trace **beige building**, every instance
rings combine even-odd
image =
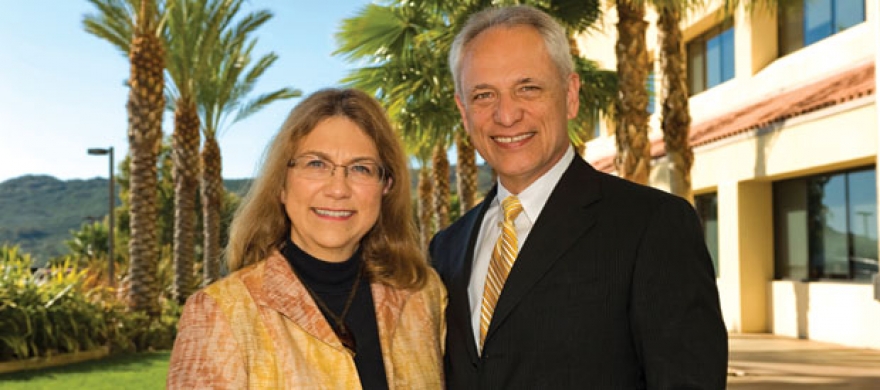
[[[710,250],[714,256],[724,318],[730,332],[764,332],[880,350],[880,284],[878,273],[878,232],[877,193],[878,117],[875,64],[880,44],[880,0],[786,0],[784,9],[724,12],[718,2],[688,16],[682,24],[686,45],[692,124],[690,137],[695,156],[691,181]],[[603,26],[578,38],[581,52],[604,68],[615,69],[616,13],[608,6]],[[650,185],[668,190],[668,171],[659,123],[660,105],[663,99],[659,71],[649,87],[655,92],[651,104],[652,172]],[[586,159],[598,168],[613,173],[613,158],[616,148],[612,130],[604,122],[597,127],[596,138],[587,144]],[[648,47],[655,64],[659,64],[656,15],[649,13]]]

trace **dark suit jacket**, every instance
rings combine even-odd
[[[434,237],[429,250],[433,263],[448,289],[446,357],[445,364],[449,389],[643,389],[723,389],[726,383],[727,337],[721,313],[713,268],[694,209],[683,199],[649,187],[637,185],[597,171],[577,156],[557,184],[522,248],[500,296],[486,338],[482,356],[477,355],[467,293],[476,239],[484,215],[495,194],[494,188],[479,205]]]

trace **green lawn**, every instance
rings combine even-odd
[[[53,389],[71,390],[136,389],[164,389],[170,355],[170,351],[163,351],[116,356],[59,367],[0,375],[0,389],[7,390],[30,390]]]

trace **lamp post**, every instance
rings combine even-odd
[[[115,188],[114,165],[114,149],[112,146],[108,148],[88,148],[88,155],[109,155],[109,204],[108,208],[109,212],[108,243],[108,269],[109,285],[115,288],[114,263],[114,259],[115,255],[114,248],[115,231],[114,226],[115,217],[114,213],[115,203]]]

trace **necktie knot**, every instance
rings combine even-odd
[[[515,195],[511,195],[506,198],[502,201],[502,205],[504,213],[504,223],[512,223],[523,210],[523,207],[519,199]]]

